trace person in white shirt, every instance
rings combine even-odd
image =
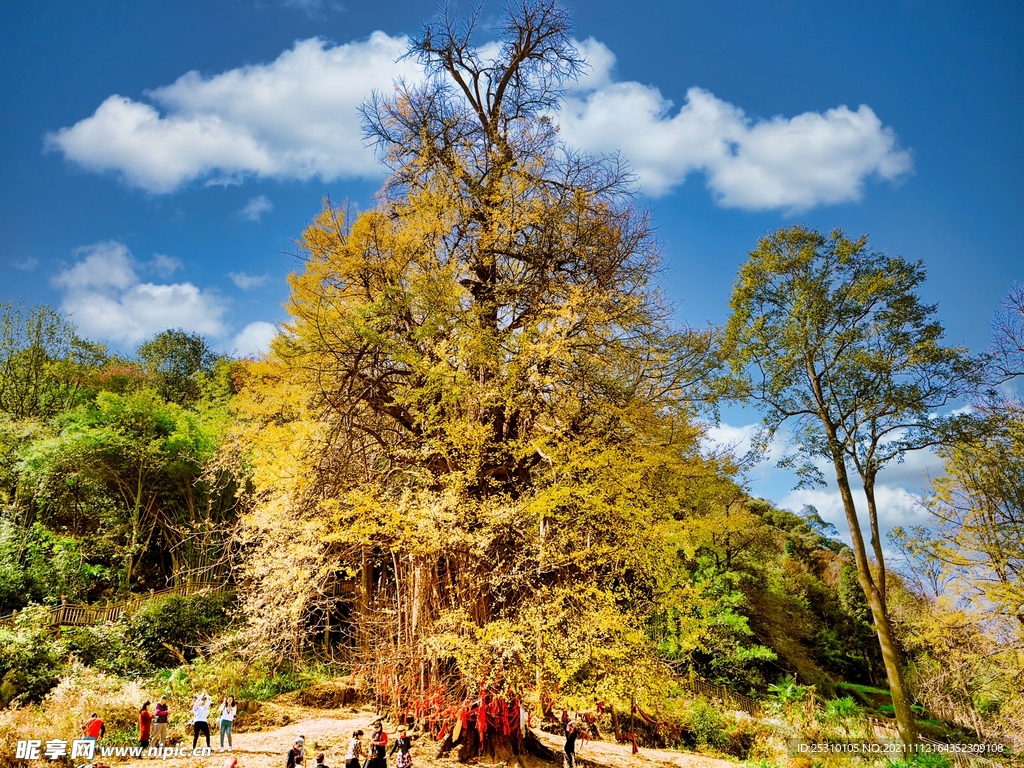
[[[211,698],[208,693],[204,691],[198,696],[193,705],[193,751],[195,750],[200,734],[205,735],[206,745],[210,749],[210,732],[208,720],[209,709],[211,704]]]
[[[362,742],[363,730],[356,730],[353,734],[345,760],[345,768],[361,768],[364,755]]]
[[[232,751],[232,728],[233,720],[237,711],[237,707],[233,696],[228,696],[223,701],[220,708],[220,752],[224,751],[225,736],[226,737],[228,746],[228,751]]]

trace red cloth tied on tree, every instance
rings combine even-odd
[[[477,719],[477,730],[479,735],[481,746],[485,738],[487,726],[487,715],[486,692],[482,687],[480,693],[480,698],[476,713]]]

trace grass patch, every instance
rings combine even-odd
[[[844,682],[842,683],[837,683],[836,688],[856,691],[870,695],[879,695],[891,698],[891,692],[887,690],[865,685]]]

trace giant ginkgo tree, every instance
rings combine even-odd
[[[886,569],[876,491],[878,475],[889,463],[901,460],[907,452],[935,446],[946,440],[959,417],[943,415],[940,410],[979,385],[979,367],[963,348],[943,346],[943,328],[936,318],[936,306],[922,302],[917,292],[926,277],[923,263],[870,250],[866,236],[852,241],[837,229],[827,235],[794,225],[765,236],[740,270],[734,287],[726,335],[739,393],[762,410],[767,427],[773,433],[788,422],[793,426],[791,436],[800,452],[789,459],[811,482],[824,479],[814,462],[822,459],[832,470],[847,521],[860,584],[868,602],[883,658],[901,738],[908,744],[916,740],[916,726],[887,607]],[[862,522],[865,510],[868,526],[867,543]],[[854,495],[860,485],[862,506]]]
[[[290,319],[267,360],[255,365],[239,403],[244,425],[240,446],[253,478],[254,507],[247,519],[250,614],[260,635],[286,653],[301,654],[307,639],[351,636],[357,658],[369,667],[383,701],[400,711],[412,701],[439,736],[453,721],[448,707],[464,708],[473,738],[461,737],[466,758],[494,737],[516,742],[509,707],[528,696],[544,708],[552,690],[624,697],[643,682],[649,640],[643,631],[664,544],[661,531],[683,508],[694,479],[715,472],[698,454],[691,408],[695,382],[714,367],[712,334],[671,328],[668,309],[653,283],[660,252],[646,213],[632,202],[630,176],[616,159],[582,155],[561,143],[553,117],[564,89],[583,68],[566,13],[552,0],[510,3],[492,41],[479,40],[476,16],[431,21],[411,43],[409,55],[422,63],[426,79],[373,98],[365,108],[366,130],[391,173],[373,209],[357,214],[328,205],[302,236],[305,268],[291,279]]]

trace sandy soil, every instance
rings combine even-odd
[[[303,735],[306,741],[307,765],[312,768],[315,754],[322,751],[325,755],[325,763],[332,768],[342,768],[349,738],[355,729],[362,728],[368,735],[374,715],[370,710],[349,709],[321,710],[271,703],[264,706],[274,711],[261,710],[261,714],[285,716],[289,724],[279,727],[233,734],[234,748],[232,754],[221,754],[217,748],[218,734],[213,734],[214,753],[208,758],[169,758],[159,761],[162,768],[220,768],[227,757],[238,758],[238,768],[285,768],[286,754],[296,736]],[[630,746],[603,741],[589,741],[578,745],[577,765],[584,768],[737,768],[735,763],[700,755],[663,750],[641,749],[637,755],[632,755]],[[451,758],[437,758],[437,743],[427,737],[421,737],[413,747],[413,761],[415,768],[455,768],[459,763]],[[108,764],[133,768],[156,768],[154,759],[109,758]],[[560,755],[562,739],[536,730],[537,736]],[[530,767],[545,764],[531,761]]]

